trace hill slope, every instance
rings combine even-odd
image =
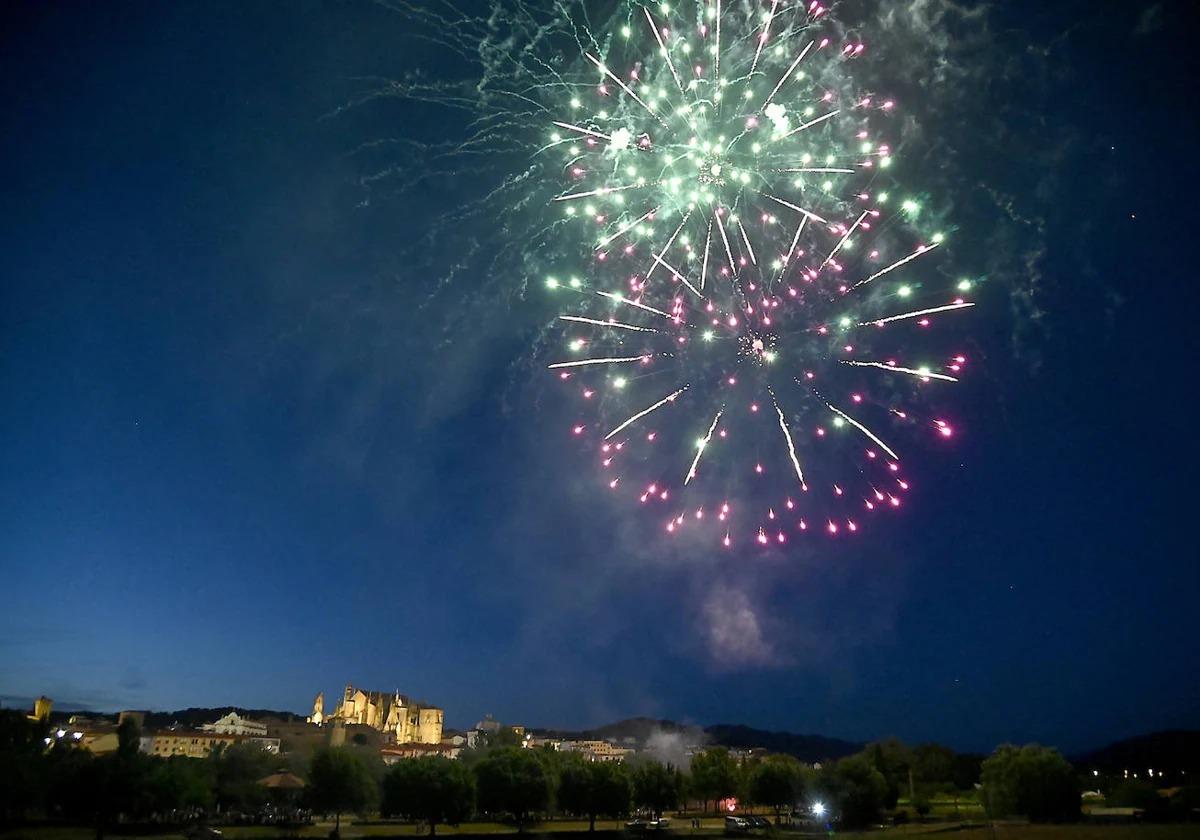
[[[1076,766],[1086,770],[1096,769],[1106,773],[1119,773],[1128,768],[1131,772],[1147,770],[1151,768],[1172,772],[1182,770],[1192,774],[1200,773],[1200,730],[1168,730],[1137,736],[1112,743],[1100,749],[1073,757],[1072,761]]]

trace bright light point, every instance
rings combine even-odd
[[[703,341],[712,341],[714,337],[714,334],[712,330],[706,330],[703,334]]]
[[[581,107],[581,103],[582,104],[578,98],[572,98],[570,102],[571,107],[576,109]]]
[[[876,199],[880,203],[886,203],[888,200],[888,193],[882,192],[877,195]]]
[[[971,282],[965,279],[960,281],[957,285],[957,289],[964,292],[970,290],[971,286]]]
[[[935,244],[940,244],[945,238],[943,233],[936,233],[932,238],[932,242]]]
[[[624,388],[627,383],[625,378],[621,377],[617,377],[613,382],[614,387],[618,389]]]
[[[556,278],[548,278],[546,282],[546,286],[550,289],[557,289],[559,284]]]
[[[853,323],[851,318],[843,316],[839,321],[839,325],[843,328],[849,328]]]
[[[834,426],[840,428],[844,426],[845,422],[842,417],[838,416],[833,419],[832,423]]]
[[[901,286],[898,290],[899,296],[906,298],[910,296],[912,289],[908,286]]]

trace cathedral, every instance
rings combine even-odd
[[[399,693],[369,692],[347,685],[341,702],[331,714],[324,714],[324,694],[318,694],[314,703],[313,714],[307,719],[311,723],[320,724],[337,721],[347,724],[365,725],[394,736],[396,743],[438,744],[442,741],[443,710],[415,703]]]

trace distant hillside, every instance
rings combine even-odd
[[[839,739],[816,735],[797,734],[784,731],[765,731],[741,725],[719,724],[704,728],[712,742],[723,746],[744,748],[763,747],[772,752],[790,754],[805,762],[815,762],[844,757],[860,751],[864,745]]]
[[[1085,770],[1095,769],[1108,773],[1119,773],[1126,769],[1133,771],[1144,771],[1151,768],[1172,772],[1182,770],[1191,773],[1200,772],[1200,730],[1169,730],[1134,737],[1115,742],[1101,749],[1073,757],[1072,761],[1078,767]]]
[[[740,725],[720,724],[704,727],[648,718],[633,718],[583,731],[548,730],[533,730],[544,736],[564,738],[596,738],[643,747],[653,738],[664,736],[676,736],[687,745],[705,744],[738,748],[761,747],[773,752],[790,754],[803,761],[812,762],[839,758],[859,751],[863,745],[838,739],[821,736],[762,730]]]

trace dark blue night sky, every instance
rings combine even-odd
[[[451,291],[398,256],[427,222],[423,196],[364,189],[362,144],[384,137],[425,137],[436,114],[384,104],[333,114],[375,77],[460,72],[430,48],[407,43],[405,16],[366,2],[7,4],[1,24],[0,227],[0,699],[7,706],[44,692],[66,707],[167,709],[225,704],[304,711],[318,690],[336,694],[345,682],[415,695],[445,707],[450,725],[469,725],[485,713],[531,725],[581,726],[642,714],[706,723],[729,722],[862,739],[892,734],[982,750],[1004,740],[1039,740],[1073,751],[1155,728],[1200,726],[1199,569],[1190,518],[1196,503],[1195,326],[1196,61],[1184,3],[1062,2],[992,9],[975,67],[979,110],[1016,117],[1003,128],[943,109],[947,147],[955,151],[955,222],[1009,253],[958,253],[957,264],[996,267],[984,297],[958,446],[926,459],[908,512],[850,543],[818,544],[784,556],[656,557],[637,513],[604,505],[593,489],[562,485],[585,467],[559,439],[553,398],[532,386],[531,346],[553,310],[537,293],[479,302],[502,316],[464,331],[455,299],[477,300],[469,277]],[[1013,236],[987,238],[1001,217]]]

